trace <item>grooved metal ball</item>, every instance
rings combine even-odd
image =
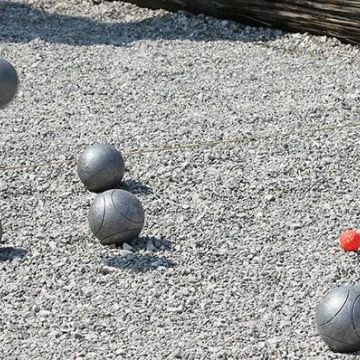
[[[133,240],[139,235],[143,227],[145,218],[144,211],[141,203],[134,195],[124,190],[118,189],[114,189],[103,192],[97,195],[90,207],[88,215],[88,220],[91,231],[100,242],[104,245],[116,244],[117,245]]]
[[[0,242],[2,240],[3,230],[1,220],[0,223]]]
[[[111,189],[118,188],[124,175],[125,167],[123,158],[120,152],[112,146],[108,144],[101,144],[97,143],[87,147],[80,155],[77,166],[77,172],[80,179],[87,189],[93,192],[99,192]]]
[[[343,353],[352,352],[360,350],[360,288],[351,286],[343,286],[330,290],[321,300],[316,309],[316,321],[318,332],[324,341],[332,351]]]
[[[17,73],[14,67],[8,61],[4,59],[0,59],[0,108],[4,107],[12,100],[15,95],[17,91],[19,81],[18,78]]]

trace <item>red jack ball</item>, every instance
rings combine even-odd
[[[356,230],[350,229],[345,231],[340,235],[340,236],[339,240],[341,248],[345,251],[357,251],[360,247],[360,235]]]

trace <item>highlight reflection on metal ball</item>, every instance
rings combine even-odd
[[[15,95],[17,91],[19,81],[17,73],[14,67],[8,61],[4,59],[0,59],[0,108],[4,107],[12,100]]]
[[[111,189],[118,188],[121,183],[125,170],[124,160],[120,152],[112,146],[108,144],[101,144],[97,143],[87,147],[80,155],[78,162],[77,171],[80,179],[87,189],[94,192],[99,192]]]
[[[143,227],[145,218],[144,211],[141,203],[134,195],[124,190],[115,189],[104,192],[97,195],[90,207],[88,215],[88,220],[91,231],[100,241],[104,245],[116,244],[117,245],[133,240],[139,235]]]

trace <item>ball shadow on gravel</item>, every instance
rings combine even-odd
[[[13,261],[11,260],[18,259],[22,259],[27,255],[28,251],[22,248],[12,247],[0,247],[0,262]]]
[[[110,267],[114,268],[127,270],[133,272],[142,273],[157,270],[171,268],[176,266],[175,262],[169,259],[164,258],[150,255],[145,255],[131,254],[133,255],[121,256],[115,256],[104,260],[104,265]]]
[[[225,26],[221,21],[209,20],[203,16],[195,16],[185,13],[180,16],[172,13],[164,16],[157,16],[140,21],[128,22],[120,22],[115,18],[113,22],[102,23],[85,17],[73,16],[51,13],[41,9],[33,7],[27,4],[13,3],[8,1],[0,2],[0,41],[13,42],[27,42],[38,39],[51,43],[58,43],[76,46],[108,44],[115,46],[127,46],[137,40],[175,40],[208,41],[221,40],[246,42],[271,41],[283,36],[283,32],[266,29],[255,29],[250,32],[244,32],[245,26],[235,22]]]
[[[143,237],[139,237],[132,242],[131,245],[136,251],[145,250],[153,252],[159,252],[171,250],[173,243],[170,241],[164,238],[153,237],[149,236],[141,236]]]
[[[154,191],[151,188],[143,184],[142,183],[131,179],[132,180],[127,180],[123,181],[120,187],[122,189],[134,194],[150,194]]]

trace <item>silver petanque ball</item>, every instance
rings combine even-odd
[[[331,350],[335,352],[344,353],[354,352],[360,350],[360,288],[351,286],[342,286],[330,290],[320,301],[316,310],[316,323],[319,334]]]
[[[0,59],[0,108],[4,108],[13,98],[17,91],[19,81],[17,73],[15,69],[8,61],[4,59]]]
[[[119,187],[125,172],[125,167],[123,158],[120,152],[112,146],[108,144],[103,144],[97,143],[87,147],[79,156],[77,167],[78,176],[87,189],[93,192],[100,192]]]
[[[1,220],[0,222],[0,241],[1,241],[3,233],[3,230]]]
[[[108,245],[113,244],[118,245],[135,239],[140,233],[143,227],[145,218],[144,211],[141,202],[132,194],[124,190],[118,189],[114,189],[103,192],[97,195],[90,207],[88,215],[88,220],[90,228],[95,237],[104,245]]]

